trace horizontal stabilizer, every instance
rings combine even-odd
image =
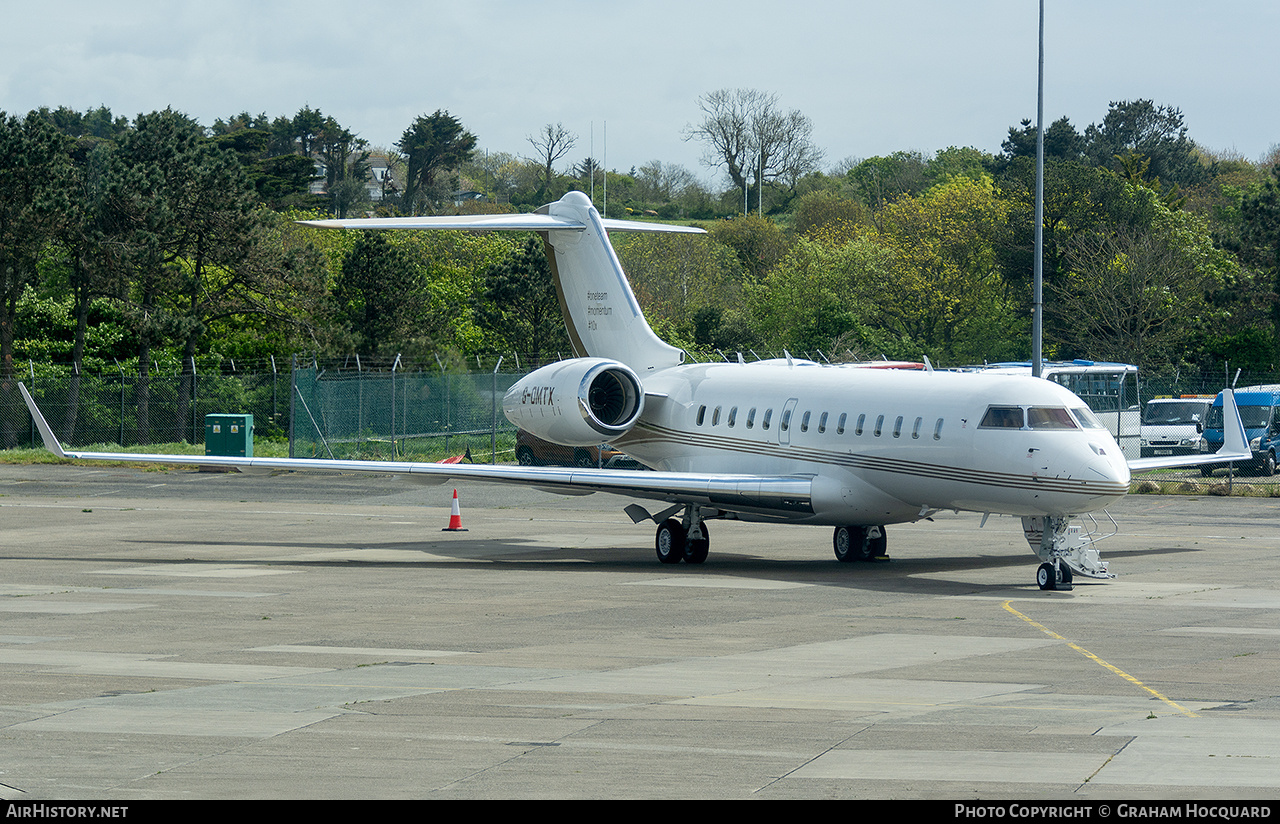
[[[320,228],[365,229],[467,230],[474,231],[518,231],[585,230],[586,222],[553,214],[519,214],[394,217],[298,221],[303,225]],[[605,230],[618,231],[692,233],[705,233],[705,230],[696,227],[603,218],[601,222]]]

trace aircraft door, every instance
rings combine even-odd
[[[791,398],[786,403],[779,418],[778,427],[778,434],[779,444],[784,446],[789,445],[791,429],[796,423],[793,419],[795,407],[796,407],[799,399]]]

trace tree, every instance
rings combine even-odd
[[[1084,139],[1076,130],[1067,117],[1062,117],[1051,124],[1045,131],[1044,143],[1046,160],[1052,159],[1062,161],[1077,162],[1083,159],[1085,144]],[[1022,157],[1034,159],[1037,153],[1037,129],[1028,118],[1021,121],[1021,128],[1009,127],[1008,137],[1001,145],[1003,153],[1001,160],[1006,165],[1015,158]]]
[[[865,323],[894,337],[914,341],[925,353],[949,363],[1009,358],[1022,348],[1025,329],[1019,327],[1020,300],[1002,276],[995,242],[1007,221],[1007,204],[1000,199],[990,178],[953,177],[916,198],[903,196],[882,209],[877,243],[889,253],[890,263],[881,280],[861,283],[859,297],[862,304],[875,309]]]
[[[757,279],[764,277],[788,251],[788,243],[784,232],[773,220],[756,215],[741,215],[730,220],[717,222],[710,230],[711,238],[732,250],[750,277]]]
[[[543,243],[539,237],[531,234],[510,256],[485,271],[476,306],[477,320],[500,338],[500,348],[527,356],[532,365],[540,364],[547,353],[571,351],[557,294]]]
[[[1085,154],[1097,165],[1112,169],[1116,158],[1131,153],[1143,154],[1151,161],[1150,172],[1153,178],[1177,185],[1192,185],[1207,177],[1207,171],[1198,161],[1195,155],[1196,144],[1188,138],[1181,111],[1173,107],[1156,105],[1150,100],[1112,102],[1102,123],[1089,126],[1084,133]]]
[[[1132,363],[1144,369],[1176,366],[1187,360],[1188,348],[1195,335],[1215,325],[1207,295],[1223,287],[1236,265],[1229,256],[1213,247],[1204,220],[1188,212],[1169,210],[1149,188],[1125,186],[1132,197],[1148,201],[1156,214],[1149,227],[1128,225],[1078,234],[1065,247],[1066,276],[1057,284],[1046,284],[1049,295],[1045,312],[1055,317],[1053,337],[1070,348],[1069,355]]]
[[[863,161],[847,172],[847,178],[869,208],[876,212],[902,195],[917,195],[927,188],[925,157],[918,151],[899,151],[886,156],[873,157]]]
[[[419,116],[403,134],[397,146],[407,159],[407,176],[404,202],[412,213],[416,214],[432,198],[439,197],[441,193],[437,191],[440,175],[471,159],[477,140],[476,136],[464,129],[460,121],[443,110],[438,110],[430,116]]]
[[[14,392],[13,347],[18,302],[26,288],[36,278],[36,264],[42,249],[53,237],[60,215],[68,207],[67,182],[69,167],[65,150],[67,139],[36,111],[21,119],[0,112],[0,380],[3,426],[0,438],[6,448],[16,446],[15,422],[19,414],[10,414],[10,406],[19,405]]]
[[[570,132],[560,123],[546,124],[536,136],[528,136],[527,140],[538,152],[538,157],[543,169],[542,198],[550,198],[554,173],[553,165],[559,160],[576,144],[577,136]]]
[[[425,297],[426,284],[421,271],[401,248],[392,244],[384,232],[364,231],[344,259],[334,292],[339,317],[345,324],[357,352],[368,355],[386,355],[398,352],[403,342],[416,335]]]
[[[777,95],[750,89],[721,89],[701,96],[698,102],[704,116],[699,125],[685,128],[685,140],[697,139],[708,145],[702,162],[712,168],[724,167],[736,189],[747,189],[748,179],[753,180],[757,188],[764,181],[780,182],[792,190],[803,175],[818,168],[823,153],[811,142],[812,121],[798,110],[784,112],[777,107]]]

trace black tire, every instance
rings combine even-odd
[[[1036,578],[1037,584],[1041,590],[1046,591],[1057,590],[1057,577],[1053,565],[1049,563],[1042,563],[1037,570]]]
[[[659,561],[665,564],[677,564],[683,559],[686,540],[686,533],[680,522],[674,519],[668,519],[658,527],[655,539],[655,549]]]
[[[591,458],[590,452],[585,449],[577,449],[574,453],[574,465],[581,468],[588,468],[595,467],[597,462]]]
[[[533,466],[537,463],[532,449],[527,446],[519,446],[516,451],[516,457],[519,464],[523,466]]]
[[[1214,467],[1211,465],[1202,465],[1199,470],[1201,475],[1206,478],[1213,476]]]
[[[700,526],[704,537],[700,539],[686,538],[683,554],[683,560],[690,564],[701,564],[707,559],[709,552],[709,533],[705,522]]]
[[[833,537],[833,549],[838,562],[851,562],[858,560],[861,549],[865,543],[865,528],[854,526],[835,526]]]
[[[1267,477],[1272,477],[1276,474],[1277,463],[1275,453],[1269,451],[1264,457],[1261,462],[1261,466],[1260,475]]]
[[[864,549],[860,560],[869,561],[887,557],[887,534],[885,526],[876,526],[867,528],[868,540],[864,542]]]

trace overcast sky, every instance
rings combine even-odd
[[[57,0],[35,3],[5,0],[4,24],[0,28],[0,110],[20,114],[40,106],[86,109],[103,105],[126,117],[171,106],[207,124],[243,111],[290,116],[309,104],[379,147],[393,145],[414,117],[445,108],[478,136],[480,148],[532,156],[526,137],[557,121],[580,137],[564,165],[593,153],[621,172],[654,159],[685,166],[703,179],[720,183],[723,177],[700,163],[702,146],[683,140],[682,130],[699,119],[698,95],[723,87],[747,87],[777,93],[781,106],[808,114],[827,164],[908,149],[929,153],[954,144],[997,152],[1010,127],[1036,115],[1037,0],[668,1],[528,0],[293,2],[230,0],[202,3]],[[1046,0],[1046,125],[1065,114],[1080,131],[1105,117],[1109,101],[1146,98],[1182,109],[1191,139],[1214,151],[1232,150],[1255,162],[1280,142],[1280,48],[1280,4],[1270,0]]]

